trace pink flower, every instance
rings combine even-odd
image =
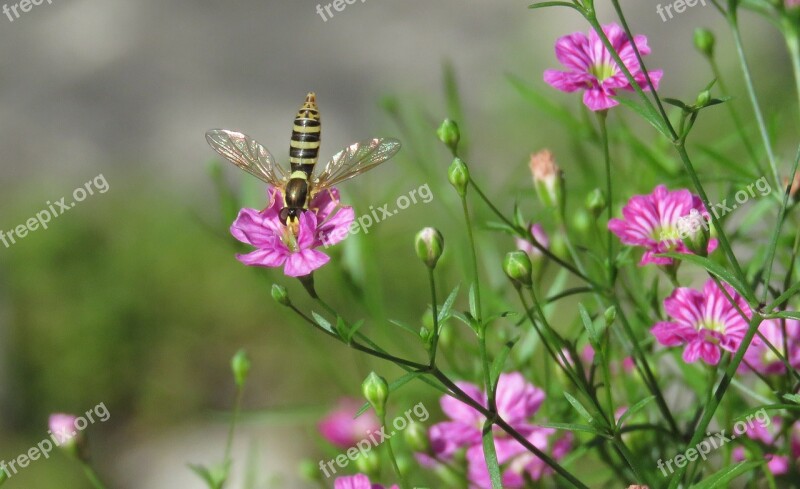
[[[367,476],[362,474],[358,474],[353,476],[340,477],[335,480],[334,485],[334,489],[384,489],[384,486],[377,484],[372,484]],[[388,489],[397,489],[398,486],[394,485]]]
[[[484,416],[470,407],[452,398],[445,396],[440,400],[443,411],[451,420],[431,426],[429,433],[434,458],[418,453],[418,458],[424,466],[434,466],[438,461],[450,461],[458,450],[466,450],[469,479],[477,487],[491,487],[483,453],[481,431],[485,420]],[[539,409],[545,397],[544,392],[526,381],[522,374],[516,372],[503,374],[499,377],[496,399],[499,414],[516,430],[523,435],[535,446],[548,451],[549,437],[554,433],[553,429],[536,427],[528,421]],[[523,487],[525,473],[536,480],[547,471],[547,467],[521,444],[497,428],[495,434],[495,440],[499,463],[505,467],[503,477],[504,487],[513,488]],[[483,406],[487,406],[487,399],[481,389],[471,383],[459,382],[458,386],[469,396]],[[571,440],[562,440],[552,445],[554,456],[563,456],[562,452],[568,451]]]
[[[775,354],[770,347],[757,336],[755,336],[744,357],[747,366],[762,374],[783,374],[786,370],[784,364]],[[794,320],[786,320],[786,349],[789,353],[786,358],[791,366],[795,368],[800,368],[800,321]],[[780,320],[766,320],[758,327],[760,331],[773,347],[783,354],[784,350],[784,329]]]
[[[74,444],[80,436],[75,426],[77,419],[75,415],[60,413],[55,413],[50,415],[49,420],[49,429],[53,436],[56,442],[59,446],[70,445]]]
[[[658,265],[672,265],[673,259],[654,255],[670,251],[688,254],[692,253],[679,238],[681,233],[686,234],[687,226],[707,226],[708,215],[700,198],[685,189],[670,191],[663,185],[658,185],[651,194],[633,196],[622,210],[624,219],[611,219],[607,226],[624,244],[643,247],[647,249],[640,262],[641,266],[652,262]],[[717,246],[717,239],[709,239],[707,249],[710,254]]]
[[[800,422],[795,422],[790,429],[788,436],[790,439],[790,456],[774,454],[776,442],[786,446],[785,442],[781,443],[777,434],[781,433],[781,428],[783,424],[783,420],[780,416],[771,417],[771,422],[767,423],[753,423],[745,433],[751,439],[761,443],[764,449],[764,458],[768,460],[767,467],[773,475],[780,475],[785,474],[789,471],[793,460],[800,460]],[[745,460],[745,448],[741,446],[734,448],[732,455],[734,460],[738,462]]]
[[[797,7],[800,7],[800,0],[785,0],[785,6],[788,10],[789,9]]]
[[[380,431],[380,423],[372,410],[366,412],[355,419],[355,415],[363,403],[357,399],[349,398],[344,398],[339,400],[337,407],[319,422],[318,428],[321,434],[326,440],[342,449],[346,449],[354,446],[371,432]]]
[[[238,260],[247,266],[276,267],[284,266],[285,275],[293,277],[308,275],[328,262],[331,257],[314,248],[338,243],[346,237],[347,229],[354,220],[354,212],[352,207],[339,207],[339,195],[336,189],[318,193],[309,205],[309,211],[303,212],[299,219],[299,230],[296,237],[280,220],[279,213],[284,204],[282,196],[276,188],[270,188],[269,192],[271,205],[261,212],[248,208],[242,209],[231,227],[231,233],[239,241],[259,248],[247,254],[237,256]]]
[[[533,238],[544,248],[549,248],[549,238],[540,223],[530,224],[529,230]],[[519,250],[524,251],[533,258],[536,258],[542,256],[542,252],[527,240],[520,238],[516,238],[516,245]]]
[[[659,343],[668,347],[685,345],[683,360],[690,363],[702,358],[708,364],[715,365],[720,361],[721,349],[733,352],[738,348],[748,328],[748,323],[729,302],[714,280],[708,279],[702,291],[684,287],[676,288],[664,302],[665,311],[674,320],[670,322],[659,322],[651,330]],[[728,285],[724,284],[725,289],[745,314],[750,315],[750,310],[745,300]]]
[[[556,43],[555,50],[557,58],[568,70],[562,71],[548,69],[544,73],[544,81],[560,91],[570,92],[584,90],[583,102],[592,111],[606,110],[619,104],[613,97],[618,89],[633,91],[632,87],[596,33],[593,29],[589,34],[575,33],[562,37]],[[603,25],[603,31],[622,61],[639,85],[645,90],[649,90],[646,78],[636,58],[632,43],[620,26],[616,24]],[[645,35],[636,35],[633,40],[642,57],[651,52]],[[648,72],[656,90],[663,74],[662,69]]]

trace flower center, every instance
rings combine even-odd
[[[654,228],[651,234],[652,239],[657,242],[665,242],[669,245],[671,245],[675,242],[681,240],[679,231],[677,227],[672,225],[667,225],[665,226],[658,226]]]
[[[592,65],[589,69],[590,73],[596,77],[600,83],[616,74],[616,69],[614,65],[606,63]]]
[[[725,324],[717,320],[707,319],[698,322],[698,329],[705,329],[716,332],[724,334],[726,330]]]

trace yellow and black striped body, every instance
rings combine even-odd
[[[314,92],[310,92],[295,118],[290,143],[290,155],[291,175],[285,189],[285,200],[286,208],[281,211],[281,219],[295,222],[303,210],[307,209],[310,195],[309,182],[311,174],[317,161],[321,138],[321,121]]]

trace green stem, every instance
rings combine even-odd
[[[105,489],[105,485],[101,481],[99,477],[95,471],[88,462],[83,462],[82,464],[84,472],[86,476],[89,480],[95,489]]]
[[[237,390],[231,422],[229,427],[226,444],[224,455],[224,462],[228,465],[231,461],[231,455],[235,429],[240,413],[244,390],[241,386],[237,386]]]
[[[408,484],[405,475],[401,471],[397,462],[397,461],[392,444],[391,438],[386,440],[387,452],[392,465],[394,471],[400,482],[401,489],[408,489]],[[386,412],[381,412],[380,417],[381,425],[386,427]]]
[[[727,16],[733,36],[737,54],[745,82],[749,98],[753,108],[759,130],[767,155],[769,164],[778,189],[782,186],[771,142],[757,97],[751,75],[747,60],[745,55],[735,10],[727,13]]]
[[[465,195],[461,197],[462,207],[466,224],[468,237],[470,245],[473,273],[475,288],[475,292],[476,312],[478,317],[475,318],[482,327],[482,312],[480,286],[478,263],[473,228]]]
[[[788,49],[793,68],[796,89],[798,100],[798,111],[800,114],[800,34],[797,27],[791,23],[784,29]]]
[[[435,366],[437,354],[440,331],[438,319],[437,301],[434,274],[434,268],[428,267],[429,282],[432,300],[432,305],[433,327],[431,347],[429,362],[431,367]]]
[[[747,349],[750,345],[760,324],[764,320],[759,314],[755,313],[749,323],[748,330],[733,358],[726,369],[725,373],[713,395],[704,409],[702,418],[697,426],[691,439],[686,446],[687,448],[696,446],[706,435],[707,429],[733,378],[742,360]],[[688,467],[688,463],[677,470],[673,476],[669,485],[669,489],[675,489],[680,485],[682,478]]]
[[[601,137],[603,149],[605,167],[607,210],[607,217],[609,224],[613,217],[613,200],[609,143],[607,127],[607,111],[599,111],[597,115],[601,131]],[[606,267],[607,278],[610,286],[613,286],[615,275],[615,263],[613,247],[613,234],[610,229],[607,229],[607,249],[608,255]]]

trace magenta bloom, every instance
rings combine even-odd
[[[744,356],[745,363],[754,370],[763,374],[784,374],[786,369],[784,364],[767,345],[756,335]],[[789,353],[786,358],[791,366],[796,369],[800,367],[800,321],[787,319],[785,324],[786,332],[786,349]],[[759,326],[759,330],[775,349],[784,354],[784,336],[783,327],[780,320],[766,320]]]
[[[538,223],[530,225],[529,229],[534,239],[545,248],[549,248],[549,237],[545,232],[541,224]],[[532,258],[536,258],[541,256],[542,252],[528,241],[520,238],[515,238],[517,247],[519,250],[524,251]]]
[[[384,486],[377,484],[372,484],[367,476],[362,474],[358,474],[354,476],[339,477],[334,481],[334,489],[384,489]],[[397,489],[398,486],[394,485],[388,489]]]
[[[231,233],[239,241],[259,248],[247,254],[237,256],[238,260],[247,266],[276,267],[284,266],[285,275],[295,277],[307,275],[326,264],[331,257],[315,248],[337,244],[346,237],[348,228],[355,218],[352,207],[339,207],[339,195],[336,189],[317,194],[309,205],[309,211],[302,213],[299,219],[299,231],[296,237],[280,220],[279,213],[284,204],[282,195],[276,188],[270,188],[269,193],[271,205],[262,211],[248,208],[242,209],[231,227]]]
[[[760,443],[765,448],[764,457],[768,460],[767,467],[773,475],[782,475],[787,473],[794,460],[800,460],[800,422],[795,422],[788,433],[791,456],[779,455],[772,453],[776,444],[786,446],[785,440],[778,437],[784,421],[780,416],[771,417],[771,423],[753,423],[745,432],[747,437]],[[745,447],[739,446],[734,449],[732,455],[734,460],[738,462],[745,460]]]
[[[450,461],[459,450],[466,450],[469,478],[474,487],[491,488],[488,472],[483,455],[481,432],[485,418],[475,410],[452,398],[445,396],[440,401],[443,411],[451,419],[433,426],[428,430],[434,457],[417,454],[418,459],[424,466],[433,466],[439,461]],[[546,396],[543,391],[527,382],[521,373],[504,373],[499,377],[496,400],[499,414],[534,445],[545,451],[549,449],[550,437],[555,430],[532,425],[529,420],[539,409]],[[525,474],[537,481],[547,471],[547,467],[521,444],[498,429],[495,433],[495,442],[500,464],[504,466],[503,486],[511,489],[524,487]],[[481,389],[471,383],[459,382],[459,387],[473,399],[485,406],[488,401]],[[561,457],[568,449],[572,439],[562,439],[551,447],[554,457]]]
[[[714,280],[708,279],[702,291],[684,287],[676,288],[664,302],[665,311],[674,320],[655,324],[651,331],[660,344],[671,347],[685,345],[683,360],[690,363],[702,358],[708,364],[715,365],[720,361],[721,349],[733,352],[738,348],[748,328],[748,323],[729,302]],[[727,292],[736,302],[741,310],[749,316],[750,309],[745,300],[728,285],[723,284]]]
[[[607,226],[625,245],[640,246],[647,249],[639,264],[654,263],[658,265],[672,265],[673,259],[654,255],[669,251],[690,254],[691,252],[680,238],[682,232],[685,236],[691,227],[708,226],[709,216],[700,198],[685,189],[670,191],[663,185],[658,185],[650,195],[634,195],[622,209],[624,219],[611,219]],[[717,239],[710,239],[707,248],[709,254],[717,247]]]
[[[612,98],[619,89],[633,91],[632,87],[596,33],[593,29],[589,34],[575,33],[562,37],[556,43],[555,50],[557,59],[566,67],[568,71],[561,71],[549,69],[544,71],[544,81],[559,90],[571,93],[580,90],[584,90],[583,102],[592,111],[606,110],[619,104]],[[616,24],[603,25],[603,31],[624,64],[642,89],[649,90],[646,78],[636,58],[632,43],[620,26]],[[642,56],[648,55],[650,51],[646,36],[638,35],[633,37],[635,45]],[[656,90],[663,74],[662,69],[648,72]]]
[[[367,437],[369,433],[380,431],[380,424],[374,412],[370,410],[355,419],[355,415],[359,410],[364,402],[351,398],[341,398],[336,408],[320,421],[318,427],[321,434],[326,440],[340,448],[345,449],[355,446],[358,442]]]
[[[77,419],[74,415],[61,413],[55,413],[50,415],[49,420],[49,429],[53,436],[56,443],[60,446],[73,444],[75,440],[79,437],[79,433],[75,427],[75,423]]]

